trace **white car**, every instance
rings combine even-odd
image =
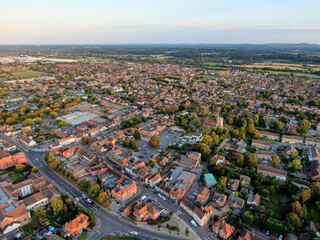
[[[197,225],[197,223],[193,220],[191,220],[191,224],[196,227]]]
[[[283,235],[280,235],[278,239],[279,240],[283,240]]]
[[[77,196],[75,199],[78,203],[79,199]]]
[[[128,233],[131,235],[138,236],[139,235],[138,232],[131,230],[130,229]]]

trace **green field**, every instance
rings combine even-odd
[[[20,79],[29,78],[45,76],[48,74],[41,72],[40,72],[29,70],[25,71],[18,71],[13,73],[12,76],[6,77],[4,77],[0,78],[0,80],[11,80]]]
[[[320,75],[311,74],[307,73],[294,73],[293,72],[294,76],[301,77],[310,77],[312,79],[316,79],[316,80],[320,79]],[[275,74],[290,75],[291,73],[292,72],[276,71],[266,71],[273,74]]]
[[[265,204],[265,208],[268,209],[272,210],[277,218],[280,219],[282,218],[282,214],[285,209],[286,205],[288,201],[288,198],[284,195],[278,193],[274,193],[276,194],[269,195],[270,201],[266,202]]]

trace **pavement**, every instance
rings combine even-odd
[[[76,184],[72,183],[51,169],[42,158],[44,152],[34,151],[22,144],[0,133],[0,138],[12,143],[15,144],[20,151],[24,152],[30,164],[38,167],[43,176],[45,176],[47,180],[55,185],[61,192],[70,196],[74,199],[79,198],[79,203],[89,209],[94,211],[97,219],[97,224],[96,228],[92,230],[86,239],[92,240],[96,240],[108,235],[120,233],[127,235],[130,229],[139,233],[139,238],[151,240],[156,239],[165,239],[169,240],[174,239],[180,239],[180,237],[176,237],[171,234],[170,235],[142,228],[131,222],[120,218],[118,213],[111,212],[101,207],[95,209],[88,207],[85,201],[82,197],[83,192],[78,188]],[[201,228],[200,228],[195,232],[199,235],[193,239],[209,239],[203,235]],[[166,205],[170,210],[174,210],[174,205],[168,202]],[[189,227],[195,228],[191,224],[189,219],[188,223]],[[143,194],[145,189],[142,189]],[[159,199],[160,202],[163,199]]]

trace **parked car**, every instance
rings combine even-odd
[[[131,235],[138,236],[139,235],[138,232],[131,230],[130,229],[128,233]]]
[[[193,220],[191,220],[191,224],[196,227],[197,225],[197,223]]]
[[[283,235],[280,235],[278,239],[279,240],[283,240]]]

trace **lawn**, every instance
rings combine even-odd
[[[44,72],[40,72],[29,70],[25,71],[20,71],[14,72],[12,76],[6,77],[4,77],[0,78],[0,80],[8,80],[19,79],[28,78],[39,77],[47,75],[48,74],[42,73]]]
[[[307,206],[308,211],[307,218],[310,221],[317,222],[315,223],[320,223],[320,212],[315,205],[316,204],[310,204],[310,202]]]
[[[141,240],[139,238],[135,237],[103,237],[102,240]]]
[[[277,218],[280,219],[282,218],[282,214],[285,209],[288,199],[285,195],[278,193],[274,193],[276,194],[269,195],[269,197],[270,201],[264,203],[266,209],[271,209],[274,213]]]
[[[23,173],[15,172],[11,172],[13,173],[9,173],[9,176],[11,180],[14,184],[22,181],[26,179],[27,179],[27,178],[29,174],[25,174],[25,176]]]
[[[88,232],[86,232],[82,234],[79,238],[79,240],[83,240],[88,234]]]

